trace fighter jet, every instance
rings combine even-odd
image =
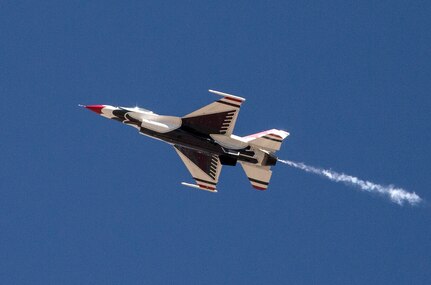
[[[222,98],[185,116],[181,117],[159,115],[151,111],[138,107],[116,107],[108,105],[80,105],[106,118],[115,120],[138,129],[140,134],[171,144],[191,174],[196,184],[182,182],[183,185],[211,192],[217,192],[216,188],[223,165],[232,166],[240,163],[253,187],[258,190],[267,190],[271,178],[272,172],[270,168],[276,164],[277,160],[275,153],[279,150],[284,139],[290,134],[286,131],[273,129],[242,137],[232,134],[240,108],[245,99],[237,96],[213,90],[208,91]]]

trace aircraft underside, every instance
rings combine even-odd
[[[197,185],[184,183],[184,185],[217,193],[216,187],[223,164],[233,166],[240,163],[253,187],[259,190],[266,190],[272,175],[270,168],[276,164],[277,160],[275,152],[279,150],[283,141],[289,134],[285,131],[273,129],[244,137],[239,137],[232,134],[241,105],[246,99],[217,91],[210,90],[210,92],[222,96],[222,98],[183,117],[162,116],[141,108],[116,107],[108,105],[91,105],[83,106],[105,117],[118,121],[138,129],[141,134],[160,140],[172,145],[191,174]]]
[[[258,163],[258,159],[254,158],[255,153],[250,146],[242,149],[236,150],[225,149],[216,142],[210,136],[196,133],[191,133],[180,128],[167,133],[160,133],[144,128],[140,128],[141,133],[161,140],[173,145],[191,149],[200,152],[205,152],[214,155],[219,155],[222,165],[228,165],[235,166],[237,161],[241,161],[254,164]]]

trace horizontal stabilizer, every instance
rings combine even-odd
[[[257,147],[274,152],[280,150],[283,141],[289,134],[290,133],[284,131],[275,129],[270,130],[254,134],[244,137],[242,138],[251,145],[257,146]]]
[[[272,172],[269,168],[270,167],[260,166],[256,166],[245,163],[241,163],[242,166],[250,182],[255,189],[260,190],[267,190],[268,185],[271,178]]]

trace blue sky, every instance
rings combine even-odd
[[[189,174],[176,154],[168,145],[139,135],[135,129],[105,119],[78,107],[78,103],[145,107],[161,114],[182,116],[216,99],[207,89],[220,90],[246,98],[235,129],[238,136],[273,128],[285,129],[291,133],[278,156],[331,169],[383,184],[393,184],[415,192],[429,201],[431,194],[429,178],[431,128],[430,89],[431,4],[426,1],[261,1],[1,1],[0,6],[0,92],[2,100],[0,186],[0,280],[5,284],[395,284],[431,284],[431,218],[428,203],[418,207],[399,206],[383,198],[330,182],[284,165],[276,165],[268,192],[253,191],[241,168],[224,167],[217,195],[183,187],[181,181],[191,181]]]

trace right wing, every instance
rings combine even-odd
[[[197,185],[200,189],[209,191],[216,192],[216,187],[221,170],[222,166],[218,156],[207,153],[201,152],[191,149],[176,145],[174,145],[174,148],[180,157],[191,174]],[[192,186],[185,183],[186,186]]]
[[[246,100],[243,98],[213,90],[208,90],[212,93],[222,96],[223,98],[187,115],[182,118],[182,126],[184,127],[207,135],[212,134],[221,134],[230,136],[232,134],[237,118],[241,104]]]

